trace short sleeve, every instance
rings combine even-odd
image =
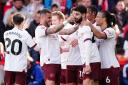
[[[30,48],[36,45],[36,44],[29,33],[27,31],[26,34],[27,32],[26,37],[26,42],[27,46],[31,47]]]
[[[78,35],[81,41],[84,42],[89,39],[90,40],[91,40],[93,36],[93,32],[92,34],[90,27],[86,26],[85,26],[82,28],[78,29]]]
[[[38,38],[42,37],[46,35],[46,31],[45,27],[38,26],[35,31],[35,37]]]
[[[106,33],[107,39],[109,39],[115,37],[116,34],[114,29],[112,28],[108,28],[104,30],[105,35]]]
[[[39,45],[37,46],[41,46],[42,38],[46,36],[46,28],[43,26],[38,26],[35,31],[35,42]]]

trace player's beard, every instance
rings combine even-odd
[[[99,26],[101,26],[101,23],[97,23],[96,21],[96,25]]]
[[[47,27],[50,27],[51,23],[50,22],[46,22]]]
[[[76,21],[75,22],[79,24],[82,22],[82,16],[80,19],[76,19]]]
[[[71,25],[74,25],[76,23],[74,22],[70,22]]]
[[[80,19],[76,19],[75,22],[70,22],[70,24],[74,25],[74,24],[78,23],[76,24],[80,24],[82,21],[82,16]]]

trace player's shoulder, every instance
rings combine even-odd
[[[23,30],[21,31],[27,34],[29,34],[27,30]]]
[[[21,32],[23,36],[27,37],[26,38],[31,36],[28,32],[27,30],[22,30],[22,32]]]
[[[37,26],[36,30],[41,29],[45,28],[44,29],[47,27],[40,25],[38,26]]]
[[[41,25],[38,25],[36,29],[38,28],[39,30],[41,27]]]
[[[12,32],[12,28],[11,30],[8,30],[4,32],[4,35],[9,34],[7,33]]]
[[[109,27],[104,30],[104,31],[108,30],[114,32],[116,30],[113,28]]]
[[[80,26],[78,30],[84,32],[91,32],[91,28],[88,26]]]
[[[116,30],[115,32],[114,28],[107,28],[103,31],[107,36],[109,38],[115,38],[116,36]]]
[[[110,28],[107,28],[103,31],[106,32],[115,34],[116,32],[114,28],[108,27]]]
[[[40,26],[36,26],[38,27],[34,30],[36,31],[40,31],[39,32],[47,28],[44,26],[39,25]]]

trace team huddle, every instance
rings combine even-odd
[[[48,85],[104,85],[119,85],[119,64],[116,58],[115,54],[116,36],[116,32],[115,28],[116,22],[114,15],[111,14],[107,11],[101,11],[97,12],[97,9],[93,6],[86,8],[84,6],[80,5],[71,10],[71,14],[67,19],[61,11],[56,11],[51,13],[50,11],[46,9],[40,10],[39,15],[40,13],[40,23],[37,27],[35,31],[35,39],[32,39],[32,38],[29,33],[25,30],[24,25],[26,25],[26,17],[23,15],[19,13],[14,14],[13,18],[14,28],[11,30],[5,32],[4,34],[5,46],[6,50],[5,57],[5,67],[4,65],[5,73],[5,79],[6,85],[13,85],[14,83],[17,85],[26,85],[26,77],[27,59],[26,54],[28,50],[28,47],[32,48],[36,51],[40,51],[40,65],[44,73],[45,84]],[[15,76],[14,80],[11,78]]]

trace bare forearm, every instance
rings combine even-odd
[[[71,16],[61,24],[57,25],[52,28],[48,28],[46,32],[46,34],[52,34],[58,32],[68,23],[73,21],[74,20],[74,16]]]
[[[65,25],[62,24],[58,25],[52,28],[49,27],[46,31],[47,36],[49,34],[51,34],[56,33],[60,31],[64,26]]]
[[[93,24],[90,23],[89,25],[95,36],[100,39],[105,39],[106,37],[106,35],[102,32],[98,31],[93,25]]]
[[[59,33],[59,34],[64,35],[69,35],[75,32],[79,27],[80,26],[76,26],[68,29],[62,29]]]

